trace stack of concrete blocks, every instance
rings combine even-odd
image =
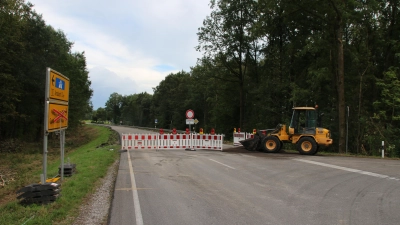
[[[51,203],[55,201],[60,195],[60,190],[61,192],[60,186],[62,185],[55,183],[47,183],[43,184],[32,184],[25,187],[17,191],[17,194],[21,194],[16,198],[19,199],[21,204],[27,205],[32,204],[38,204],[38,205]]]

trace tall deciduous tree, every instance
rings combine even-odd
[[[115,92],[113,93],[112,93],[106,103],[105,102],[106,110],[109,112],[111,112],[111,117],[114,123],[118,123],[119,125],[121,118],[121,110],[123,106],[123,96]]]
[[[251,30],[257,16],[255,9],[256,2],[252,0],[241,0],[237,1],[223,0],[211,1],[211,7],[213,10],[210,15],[203,21],[203,27],[199,28],[198,36],[199,42],[197,49],[203,52],[204,58],[215,60],[216,65],[225,69],[220,75],[226,75],[219,78],[237,83],[239,92],[239,109],[240,113],[239,122],[239,126],[243,128],[244,118],[245,96],[245,86],[247,83],[246,78],[251,61],[251,57],[257,54],[252,54],[253,46],[255,40]]]
[[[187,99],[189,93],[190,75],[186,72],[182,71],[175,74],[169,74],[158,86],[154,88],[153,102],[153,106],[152,108],[154,116],[159,120],[159,126],[162,127],[172,129],[172,128],[183,129],[186,127],[185,122],[185,113],[188,108]]]
[[[0,139],[9,138],[23,138],[27,140],[39,140],[43,134],[44,103],[46,67],[54,69],[69,77],[71,82],[69,113],[69,125],[71,129],[78,126],[79,120],[83,118],[88,106],[91,95],[90,84],[86,67],[86,60],[83,53],[71,53],[72,44],[63,32],[54,30],[51,26],[48,26],[39,14],[32,10],[33,5],[22,0],[2,0],[0,4],[0,80]]]
[[[23,0],[5,0],[0,2],[0,71],[0,141],[7,132],[8,127],[4,125],[9,121],[15,120],[23,116],[17,109],[16,105],[20,101],[23,90],[15,74],[13,63],[20,62],[20,55],[22,55],[24,51],[23,30],[27,21],[25,17],[30,11],[30,5],[25,5]]]
[[[269,25],[276,30],[280,41],[279,45],[280,52],[295,56],[288,60],[293,60],[291,65],[295,65],[297,61],[302,60],[303,65],[289,72],[294,79],[292,79],[292,90],[291,92],[293,103],[300,102],[308,104],[319,103],[315,100],[321,100],[318,94],[325,94],[312,84],[320,84],[316,80],[328,71],[332,74],[332,80],[336,89],[335,100],[337,112],[339,141],[338,142],[339,152],[344,152],[345,146],[345,127],[346,119],[345,115],[346,105],[345,99],[344,52],[344,30],[349,24],[349,11],[352,11],[353,5],[340,0],[318,1],[296,1],[292,0],[282,1],[264,1],[260,0],[260,6],[262,10],[262,18],[273,18],[268,20],[260,20],[264,28]],[[265,36],[268,38],[275,37],[273,29],[266,29]],[[302,86],[305,83],[296,78],[303,76],[307,76],[308,86]],[[310,95],[314,93],[313,102],[309,102],[305,101],[306,95]],[[292,46],[297,52],[283,49],[281,45]],[[276,26],[270,22],[277,21],[277,24],[283,26]],[[274,18],[282,18],[279,20],[274,20]],[[278,58],[284,58],[280,54]],[[315,57],[314,61],[309,57]],[[295,70],[298,74],[292,74]],[[269,15],[268,12],[275,12]],[[271,42],[275,39],[269,39]]]

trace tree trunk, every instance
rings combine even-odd
[[[243,125],[244,111],[244,87],[243,82],[240,82],[240,88],[239,86],[240,92],[239,90],[240,94],[240,118],[239,127],[242,129],[244,129]]]
[[[339,16],[338,20],[337,33],[337,57],[338,62],[337,69],[337,82],[338,100],[339,134],[339,143],[338,141],[339,147],[339,153],[341,153],[345,152],[345,136],[346,114],[345,94],[344,89],[345,91],[344,82],[344,62],[343,43],[342,39],[343,35],[343,27],[342,20]]]

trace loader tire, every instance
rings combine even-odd
[[[276,153],[280,151],[281,147],[281,143],[279,139],[275,136],[268,136],[262,139],[262,147],[265,152],[270,153]]]
[[[315,141],[312,137],[303,137],[297,142],[296,146],[300,154],[307,155],[315,155],[317,152],[318,147]]]

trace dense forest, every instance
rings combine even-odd
[[[185,129],[184,117],[186,109],[192,109],[200,122],[196,128],[202,127],[207,131],[213,128],[229,137],[235,127],[245,131],[256,129],[274,128],[279,123],[289,123],[293,106],[319,106],[319,110],[324,113],[323,126],[331,130],[335,144],[328,151],[344,153],[348,145],[348,151],[356,154],[377,155],[382,141],[385,141],[386,149],[391,156],[400,156],[400,122],[400,69],[400,9],[398,0],[354,0],[350,1],[334,0],[230,0],[211,0],[212,13],[204,19],[203,26],[198,29],[198,44],[196,48],[204,56],[187,72],[183,71],[170,74],[154,89],[154,95],[145,93],[123,96],[113,92],[104,108],[98,109],[96,115],[100,118],[124,122],[131,125],[154,127],[154,119],[158,120],[157,127]]]
[[[192,108],[199,122],[195,129],[203,128],[207,133],[212,128],[230,138],[234,127],[243,130],[273,128],[280,123],[289,123],[294,106],[318,106],[319,110],[324,113],[323,126],[331,130],[335,144],[325,151],[344,153],[348,145],[348,151],[355,154],[378,155],[381,141],[385,141],[386,149],[390,156],[400,156],[400,80],[400,4],[398,0],[257,0],[211,0],[210,5],[212,10],[198,30],[198,45],[194,47],[203,55],[190,70],[170,74],[155,87],[153,94],[144,93],[121,96],[117,89],[109,98],[104,107],[90,112],[90,83],[86,69],[84,53],[71,53],[71,44],[61,31],[57,31],[45,24],[41,17],[31,10],[29,5],[19,0],[8,0],[0,2],[0,75],[1,79],[0,90],[0,139],[19,138],[26,134],[33,139],[41,136],[44,83],[44,67],[51,67],[71,78],[71,113],[76,118],[75,122],[84,117],[99,121],[106,120],[137,126],[185,129],[185,111]],[[74,107],[72,103],[78,105],[87,107]]]
[[[73,43],[68,40],[62,31],[54,29],[45,23],[42,17],[32,9],[32,5],[21,0],[0,0],[0,7],[0,131],[0,141],[4,143],[10,140],[19,139],[26,141],[38,141],[43,138],[45,89],[46,79],[46,67],[49,67],[67,76],[70,80],[68,124],[72,129],[77,128],[81,120],[90,109],[90,100],[92,92],[88,78],[85,55],[79,52],[71,53]]]

